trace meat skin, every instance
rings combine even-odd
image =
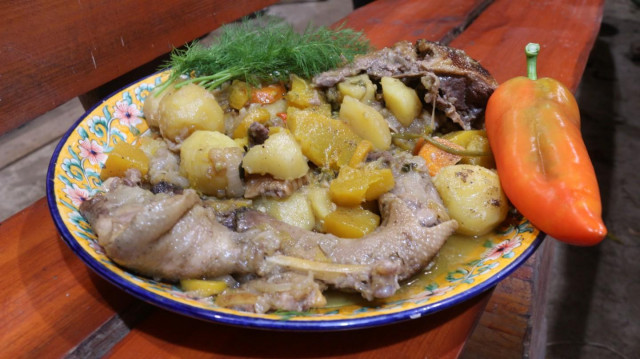
[[[349,291],[357,291],[366,299],[390,297],[399,287],[399,281],[407,278],[426,266],[451,234],[457,229],[457,222],[449,219],[431,182],[423,159],[404,153],[397,153],[390,157],[390,165],[396,181],[395,188],[378,199],[383,222],[376,231],[358,240],[340,238],[332,235],[313,232],[288,225],[256,210],[246,209],[236,211],[236,231],[232,230],[219,223],[214,209],[205,205],[193,190],[187,189],[180,194],[166,193],[153,194],[142,188],[128,185],[125,181],[118,179],[108,180],[106,192],[97,195],[82,204],[80,210],[90,223],[107,255],[117,263],[136,272],[156,279],[175,280],[189,278],[212,278],[228,274],[250,274],[258,277],[254,280],[273,281],[276,277],[285,282],[296,275],[309,275],[324,288],[328,286]],[[296,294],[260,292],[259,288],[272,288],[258,285],[253,280],[245,283],[245,292],[256,296],[254,311],[276,309],[299,310],[321,305],[317,285],[295,286]],[[228,295],[239,295],[232,290]],[[280,284],[277,288],[289,288]],[[225,300],[224,292],[221,301]]]

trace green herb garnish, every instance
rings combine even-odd
[[[291,73],[307,78],[353,60],[354,56],[368,52],[371,46],[361,33],[341,26],[335,30],[324,27],[308,27],[302,34],[295,32],[292,26],[280,19],[272,17],[260,17],[252,20],[245,19],[240,22],[223,26],[219,38],[209,47],[205,47],[196,42],[181,50],[174,50],[166,67],[171,69],[171,74],[167,82],[161,86],[160,93],[183,75],[188,75],[188,79],[177,84],[176,88],[191,83],[197,83],[209,89],[218,87],[225,82],[234,79],[243,79],[254,86],[263,81],[287,81]]]

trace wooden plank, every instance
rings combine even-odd
[[[65,354],[106,321],[138,301],[105,281],[89,270],[66,245],[58,235],[48,211],[46,200],[42,199],[30,207],[0,224],[0,272],[4,274],[0,278],[0,351],[4,357],[58,357]]]
[[[358,9],[344,19],[346,26],[360,31],[364,31],[375,47],[380,48],[392,45],[401,40],[414,41],[420,39],[447,42],[461,31],[485,8],[494,0],[476,0],[426,1],[404,0],[379,0]],[[337,25],[344,22],[340,21]]]
[[[474,21],[464,33],[451,42],[451,46],[464,49],[469,55],[479,61],[501,83],[512,77],[526,75],[524,48],[528,42],[537,42],[542,46],[538,61],[538,77],[551,77],[561,82],[571,89],[575,91],[584,71],[588,57],[598,32],[602,17],[604,0],[535,1],[525,7],[520,2],[508,0],[497,0]]]
[[[277,2],[273,0],[200,1],[192,0],[170,1],[145,0],[112,2],[105,0],[87,1],[40,0],[36,1],[0,1],[0,21],[2,25],[2,35],[0,39],[0,56],[2,60],[0,71],[0,135],[81,94],[87,92],[192,40],[226,23]]]
[[[316,332],[283,332],[252,330],[203,322],[165,311],[158,311],[146,319],[118,344],[113,349],[106,357],[156,358],[160,357],[175,358],[280,358],[323,357],[359,359],[428,357],[429,358],[457,358],[462,349],[461,345],[470,333],[477,319],[477,312],[481,311],[491,293],[484,294],[451,309],[423,318],[387,326],[349,331],[320,333]]]

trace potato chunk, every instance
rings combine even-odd
[[[490,232],[505,219],[508,211],[508,204],[507,199],[501,187],[499,177],[495,171],[476,165],[454,165],[442,168],[434,178],[433,182],[452,218],[459,222],[458,233],[466,235],[482,235]]]
[[[312,229],[316,226],[313,210],[304,190],[300,190],[295,192],[290,196],[284,199],[259,199],[254,202],[254,207],[259,210],[263,211],[277,219],[289,224],[308,230]]]
[[[212,195],[216,195],[221,191],[225,190],[228,184],[228,180],[226,174],[226,168],[222,168],[211,160],[210,151],[215,148],[217,149],[231,147],[236,147],[238,151],[242,151],[235,141],[222,133],[214,131],[196,131],[182,143],[180,154],[180,171],[189,181],[193,188],[205,194]]]
[[[346,121],[357,135],[364,139],[370,141],[377,150],[386,150],[390,148],[391,142],[391,135],[389,127],[383,116],[374,108],[350,96],[345,96],[341,105],[339,114],[340,118]]]
[[[159,128],[163,137],[176,143],[180,143],[186,139],[192,133],[197,130],[203,130],[224,132],[224,113],[213,95],[203,87],[193,84],[189,84],[167,95],[160,101],[159,108]]]
[[[367,74],[357,75],[359,76],[348,77],[337,85],[338,90],[342,96],[349,96],[354,98],[360,101],[367,102],[373,100],[376,92],[376,85],[374,85]]]
[[[143,106],[143,113],[146,121],[149,127],[159,128],[160,111],[159,110],[161,100],[168,95],[172,94],[174,91],[174,87],[172,86],[164,90],[163,92],[159,93],[160,87],[155,88],[149,95],[145,98]]]
[[[295,140],[291,133],[285,129],[269,135],[266,141],[261,145],[251,147],[243,159],[242,166],[247,173],[256,174],[271,174],[275,179],[292,180],[304,176],[309,170],[307,159],[303,154],[299,144]]]
[[[401,81],[397,79],[389,77],[382,77],[381,82],[383,96],[386,106],[393,114],[405,127],[410,125],[413,121],[420,113],[422,109],[422,104],[415,90],[407,86]]]

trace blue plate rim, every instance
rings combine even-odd
[[[61,151],[69,137],[89,114],[108,99],[125,89],[150,77],[157,76],[162,70],[139,79],[110,94],[86,111],[64,134],[55,148],[48,166],[46,178],[46,189],[47,203],[55,225],[64,241],[81,260],[95,272],[110,283],[139,299],[164,309],[183,315],[202,320],[240,327],[256,329],[290,331],[333,331],[359,329],[380,326],[415,319],[447,309],[466,301],[492,288],[521,265],[535,252],[546,236],[544,232],[540,231],[532,243],[512,262],[480,284],[446,299],[414,308],[392,313],[347,319],[325,320],[286,320],[259,318],[221,312],[192,306],[163,297],[134,284],[115,274],[104,265],[87,253],[74,239],[65,224],[58,209],[53,185],[56,165]]]

